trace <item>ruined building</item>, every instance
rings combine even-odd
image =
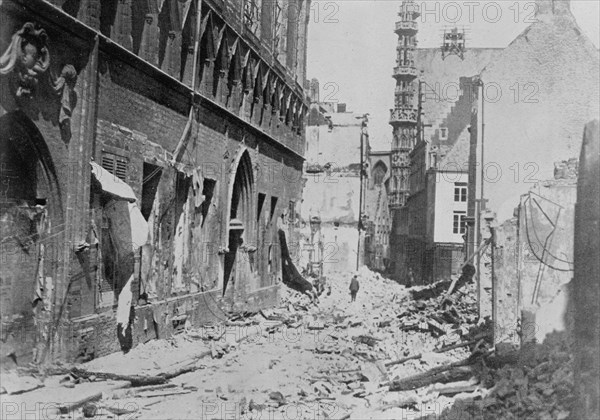
[[[393,215],[391,251],[394,256],[392,271],[396,276],[403,276],[405,272],[405,250],[408,231],[408,214],[405,207],[409,192],[409,175],[410,165],[409,154],[416,142],[419,110],[416,109],[415,99],[417,95],[416,80],[418,74],[414,59],[414,53],[416,46],[417,23],[416,19],[419,15],[419,5],[411,0],[404,0],[399,10],[400,21],[396,22],[395,31],[398,36],[397,58],[393,76],[396,80],[395,97],[395,107],[390,112],[390,124],[393,128],[393,137],[391,151],[391,173],[389,195],[389,206]]]
[[[527,321],[536,323],[540,342],[545,332],[564,329],[568,290],[574,268],[574,216],[577,187],[577,159],[580,153],[584,126],[591,120],[598,119],[600,108],[597,100],[600,93],[600,55],[597,49],[580,29],[571,13],[569,0],[537,0],[535,21],[473,79],[475,84],[470,133],[468,215],[473,222],[468,254],[492,241],[475,263],[480,275],[480,314],[491,315],[497,325],[511,325]],[[499,343],[509,339],[499,332],[494,339]]]
[[[73,1],[11,0],[1,2],[0,51],[1,231],[2,263],[0,272],[2,360],[37,361],[58,359],[85,360],[166,335],[187,326],[226,319],[228,312],[264,307],[276,303],[281,269],[277,225],[291,234],[297,224],[297,209],[301,197],[305,115],[308,108],[303,90],[306,62],[306,33],[310,0],[91,0]]]
[[[363,162],[366,162],[367,151],[369,147],[368,136],[364,134],[363,127],[366,123],[366,115],[349,111],[346,103],[326,102],[318,102],[318,83],[314,78],[311,84],[311,101],[306,130],[306,161],[305,176],[306,180],[302,206],[302,219],[305,224],[305,237],[309,236],[311,220],[314,229],[317,220],[320,227],[316,242],[301,249],[304,268],[308,262],[310,253],[315,256],[320,255],[320,259],[313,261],[322,266],[322,273],[326,275],[336,271],[344,271],[355,268],[357,263],[357,251],[364,255],[358,248],[364,249],[364,244],[359,245],[359,232],[361,177],[360,173],[361,157],[361,141],[363,145]],[[366,186],[366,176],[362,177]]]

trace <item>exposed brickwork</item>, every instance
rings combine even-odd
[[[132,329],[133,346],[158,338],[166,338],[180,330],[187,319],[192,326],[199,327],[225,322],[231,303],[223,302],[220,291],[192,295],[173,300],[160,302],[135,308]],[[117,332],[115,314],[111,309],[103,312],[78,319],[63,326],[62,335],[67,339],[69,344],[63,357],[69,360],[84,361],[103,356],[121,350],[117,337]],[[277,303],[277,286],[256,291],[247,297],[246,301],[237,304],[237,309],[250,311],[273,306]],[[181,324],[172,319],[180,315],[188,316]]]
[[[11,265],[29,270],[12,274],[26,278],[19,283],[2,272],[2,296],[6,302],[16,292],[26,304],[33,298],[41,243],[46,246],[43,277],[54,288],[48,292],[52,305],[38,313],[9,306],[2,314],[2,335],[10,344],[2,359],[13,349],[20,360],[36,359],[84,360],[119,350],[114,307],[127,278],[129,266],[134,274],[131,324],[133,345],[176,332],[187,321],[196,326],[224,320],[227,311],[253,311],[277,304],[280,264],[276,219],[294,202],[299,203],[303,184],[302,169],[304,105],[302,89],[293,77],[305,69],[288,68],[274,62],[266,50],[252,51],[252,65],[275,66],[261,88],[277,83],[285,100],[254,90],[252,77],[229,92],[228,80],[222,79],[213,97],[209,74],[198,74],[198,86],[210,87],[200,96],[178,81],[180,76],[191,82],[188,66],[179,74],[170,63],[157,63],[174,77],[168,76],[88,28],[74,24],[70,15],[97,29],[129,49],[139,48],[140,34],[132,46],[128,41],[134,28],[128,21],[131,7],[117,8],[120,23],[108,22],[105,5],[96,0],[52,3],[65,11],[63,15],[47,2],[12,0],[0,6],[9,23],[1,31],[3,45],[25,21],[43,21],[49,30],[50,50],[58,63],[74,63],[78,78],[75,92],[77,100],[71,120],[71,138],[66,140],[56,117],[40,118],[30,112],[16,120],[23,133],[22,157],[29,158],[27,150],[34,150],[42,166],[52,165],[50,177],[40,177],[35,198],[46,198],[50,226],[33,246],[37,250],[26,258],[16,246]],[[112,257],[108,237],[113,220],[106,217],[108,198],[90,175],[90,158],[101,164],[106,153],[124,160],[123,179],[133,188],[139,208],[148,199],[151,207],[146,208],[151,241],[140,251],[131,252],[117,264],[119,272],[106,271]],[[251,180],[242,211],[246,242],[237,250],[235,280],[224,286],[225,259],[231,245],[228,228],[238,170]],[[202,13],[214,8],[210,25],[239,27],[238,20],[226,21],[233,11],[216,2]],[[14,110],[13,99],[2,76],[2,130],[15,131],[7,112]],[[257,194],[264,194],[263,223],[256,223]],[[179,146],[183,151],[173,165],[173,153]],[[152,191],[147,188],[153,175],[158,179]],[[223,28],[230,40],[239,35]],[[53,353],[44,353],[46,344],[52,345]],[[242,155],[249,164],[237,166]],[[181,52],[169,50],[171,60]],[[270,217],[272,199],[278,202]],[[150,33],[144,41],[155,42]],[[273,255],[269,256],[267,248],[273,246]],[[39,100],[47,108],[46,97]],[[187,119],[193,106],[192,120]]]

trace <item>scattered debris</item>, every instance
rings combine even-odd
[[[503,418],[516,409],[523,415],[543,413],[553,418],[562,418],[569,413],[573,378],[568,353],[563,347],[545,347],[539,355],[529,356],[513,351],[493,351],[490,324],[477,319],[474,284],[467,282],[448,296],[448,281],[422,288],[408,289],[363,268],[358,273],[361,289],[356,302],[351,302],[347,292],[348,276],[342,275],[327,281],[333,292],[317,304],[306,294],[283,287],[279,306],[254,313],[230,314],[225,325],[212,325],[199,329],[188,327],[172,340],[157,340],[138,346],[127,354],[111,355],[82,365],[54,367],[45,371],[57,375],[57,388],[73,394],[81,386],[107,384],[107,388],[77,402],[82,417],[99,418],[105,416],[140,415],[125,402],[133,401],[147,414],[186,394],[198,393],[204,401],[238,401],[241,415],[258,414],[264,410],[284,411],[292,403],[318,403],[319,413],[299,413],[298,417],[348,418],[351,412],[353,418],[384,417],[389,418],[398,415],[397,408],[417,414],[422,405],[440,398],[459,404],[468,400],[480,403],[488,418]],[[249,368],[253,384],[261,384],[254,378],[264,378],[262,387],[239,389],[231,387],[230,373],[238,373]],[[109,388],[107,380],[127,380],[119,389]],[[206,370],[202,375],[183,375],[199,369]],[[324,409],[328,404],[335,404],[339,412]],[[73,410],[74,406],[66,405],[61,410]],[[185,382],[194,377],[194,386]]]

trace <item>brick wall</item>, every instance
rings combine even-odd
[[[90,157],[101,163],[103,151],[127,156],[126,182],[131,185],[140,202],[143,195],[144,162],[163,169],[152,212],[156,220],[150,220],[153,239],[147,247],[156,257],[146,274],[155,285],[157,294],[147,304],[137,299],[141,289],[140,281],[134,283],[133,345],[156,337],[154,321],[159,325],[159,335],[162,339],[177,330],[172,318],[187,319],[194,325],[212,322],[226,311],[254,310],[276,304],[280,266],[278,255],[272,255],[272,273],[266,273],[267,246],[275,245],[274,253],[279,252],[275,220],[293,201],[299,203],[303,184],[301,177],[303,142],[301,132],[265,106],[262,126],[257,115],[252,125],[236,110],[227,111],[216,99],[195,95],[196,106],[181,163],[171,167],[169,162],[188,122],[192,93],[187,87],[103,38],[94,42],[95,32],[80,26],[42,1],[24,3],[15,0],[1,4],[10,24],[2,27],[2,39],[8,39],[25,21],[41,19],[47,25],[56,63],[73,62],[79,77],[75,93],[78,100],[73,111],[71,138],[65,139],[54,118],[26,116],[35,129],[36,140],[47,149],[48,161],[55,165],[54,179],[42,188],[50,201],[52,228],[45,274],[54,283],[57,307],[47,308],[48,319],[40,323],[49,328],[53,317],[57,318],[56,330],[36,331],[33,337],[19,333],[33,326],[33,313],[20,318],[3,317],[2,334],[26,361],[33,356],[32,348],[40,342],[41,332],[51,340],[56,353],[49,358],[86,359],[119,350],[113,304],[99,307],[99,282],[104,274],[101,257],[103,200],[100,191],[90,186]],[[255,206],[258,193],[265,194],[265,208],[270,211],[271,198],[278,198],[272,220],[261,226],[255,272],[231,286],[223,298],[223,252],[216,252],[228,243],[227,233],[229,190],[235,176],[235,161],[246,150],[254,180],[251,204]],[[190,239],[184,248],[191,257],[184,260],[181,291],[172,287],[176,251],[173,238],[180,213],[169,208],[172,200],[187,201],[175,194],[181,180],[189,180],[194,171],[215,183],[214,196],[203,228],[193,199],[203,190],[184,189],[189,207],[184,229]],[[65,12],[82,19],[90,17],[95,1],[91,0],[80,7],[68,2]],[[27,287],[11,280],[10,293],[17,291],[29,300],[35,276],[27,272]],[[12,110],[7,90],[2,89],[2,114]],[[91,247],[78,255],[73,251],[85,242]],[[197,283],[199,277],[211,286],[203,289]],[[91,232],[92,221],[96,226],[96,237]],[[288,89],[298,89],[286,79]],[[90,23],[95,27],[99,24],[96,17]],[[252,220],[248,228],[257,229]],[[29,271],[35,265],[28,260]],[[74,44],[64,44],[65,37]],[[3,279],[3,293],[8,290]]]
[[[182,160],[184,173],[197,168],[202,176],[216,181],[213,203],[215,215],[204,229],[190,224],[191,238],[190,251],[192,256],[183,279],[185,290],[177,292],[170,286],[174,278],[172,270],[150,270],[150,281],[155,283],[158,299],[146,306],[135,306],[133,326],[133,345],[155,338],[154,319],[158,322],[161,339],[177,330],[168,319],[176,314],[185,316],[195,326],[224,319],[224,312],[256,310],[277,304],[277,275],[266,282],[260,279],[265,274],[267,253],[264,248],[275,244],[275,252],[279,251],[274,221],[262,227],[271,233],[260,237],[257,267],[259,271],[242,282],[228,287],[226,295],[222,298],[223,255],[217,253],[218,247],[227,246],[225,224],[229,185],[234,176],[232,164],[242,150],[247,149],[255,171],[255,194],[262,193],[266,195],[265,206],[269,210],[270,197],[277,197],[276,217],[287,208],[289,201],[298,201],[301,193],[301,163],[282,148],[254,131],[248,131],[244,123],[211,104],[199,108],[194,119],[187,148]],[[142,192],[142,168],[144,161],[164,168],[156,197],[160,202],[157,214],[164,216],[175,189],[174,178],[176,172],[169,168],[167,161],[180,140],[187,122],[187,116],[177,100],[178,92],[171,92],[176,101],[165,101],[150,92],[155,81],[132,67],[113,61],[100,75],[98,121],[97,119],[95,159],[99,161],[103,151],[121,154],[130,160],[126,180],[140,199]],[[113,309],[98,309],[91,313],[79,313],[72,325],[67,357],[85,359],[119,350],[119,343],[116,338],[116,324]],[[174,243],[164,236],[173,231],[176,220],[169,222],[169,215],[160,224],[162,239],[160,246],[157,237],[150,245],[161,266],[170,267],[174,264]],[[197,293],[192,285],[196,274],[217,288],[209,292]],[[164,97],[169,97],[168,90],[163,87]],[[139,292],[134,291],[134,305]],[[95,208],[101,214],[102,208]]]

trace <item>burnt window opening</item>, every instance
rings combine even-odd
[[[263,206],[264,208],[264,203],[266,199],[266,194],[262,193],[259,193],[258,196],[257,218],[257,222],[259,222],[262,214]]]
[[[201,227],[204,227],[212,201],[214,194],[216,184],[215,180],[204,178],[203,185],[202,195],[204,196],[204,200],[200,207],[200,210],[202,217]]]
[[[148,163],[144,163],[143,166],[142,199],[141,206],[141,212],[144,218],[148,221],[152,210],[158,187],[162,174],[162,167]]]
[[[102,157],[101,166],[110,173],[125,182],[127,178],[128,167],[129,161],[126,157],[107,152],[103,152]]]
[[[114,292],[114,296],[110,300],[110,305],[114,304],[114,300],[118,295],[119,282],[118,281],[118,265],[120,261],[117,257],[116,247],[112,239],[110,232],[110,223],[107,219],[103,219],[102,239],[103,275],[99,285],[99,292],[102,294],[106,292]]]
[[[275,214],[275,212],[277,205],[278,197],[272,196],[271,199],[271,203],[269,220],[272,222]]]
[[[176,209],[176,215],[180,216],[183,210],[184,205],[188,199],[188,195],[190,188],[192,184],[192,177],[187,176],[183,173],[177,171],[176,186],[176,197],[175,201]],[[177,217],[176,220],[179,218]]]
[[[253,173],[251,160],[248,152],[246,150],[242,155],[237,168],[234,180],[230,204],[229,237],[229,242],[228,251],[225,256],[224,265],[223,294],[224,294],[230,281],[233,285],[238,280],[244,281],[244,269],[237,264],[237,256],[241,251],[248,255],[248,250],[244,248],[244,244],[254,244],[254,239],[255,231],[253,226],[254,220],[254,213],[257,204],[254,201]],[[250,261],[250,270],[253,270],[252,261]]]

